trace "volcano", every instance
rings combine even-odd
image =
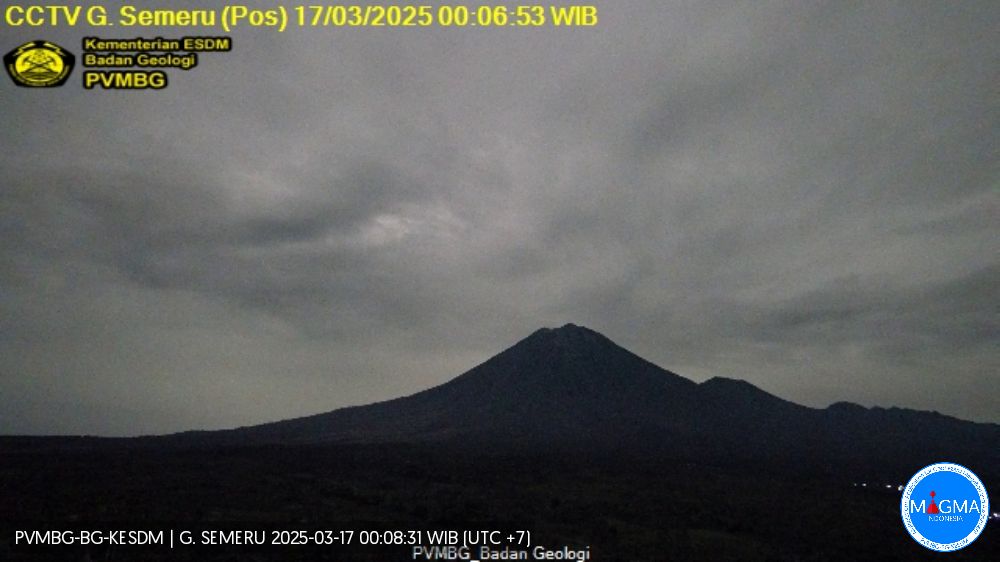
[[[810,408],[781,399],[744,381],[717,377],[699,384],[652,364],[589,328],[569,324],[556,329],[543,328],[452,381],[407,397],[300,418],[224,431],[192,432],[169,436],[177,442],[211,444],[438,444],[482,451],[540,450],[627,452],[703,462],[812,467],[837,470],[847,467],[883,468],[944,460],[997,466],[1000,426],[963,421],[939,414],[895,408],[869,408],[842,402],[824,409]]]
[[[922,467],[945,460],[971,467],[988,487],[998,480],[1000,425],[967,422],[935,413],[841,403],[820,410],[789,402],[738,379],[714,378],[698,384],[646,361],[592,330],[569,324],[557,329],[541,329],[473,369],[437,387],[389,401],[238,429],[119,439],[59,437],[0,437],[0,505],[9,506],[6,530],[29,528],[34,520],[68,528],[80,522],[120,521],[114,527],[172,520],[223,528],[367,528],[430,529],[495,528],[505,520],[557,544],[592,545],[600,560],[873,560],[918,559],[922,548],[908,537],[899,522],[897,485]],[[245,551],[216,544],[212,550],[178,550],[182,560],[413,560],[412,548],[317,544],[312,550]],[[972,559],[997,560],[987,536],[970,549]],[[0,559],[30,560],[34,550],[3,552],[9,541],[0,541]],[[49,559],[99,559],[90,552],[59,552]]]

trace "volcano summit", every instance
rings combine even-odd
[[[744,381],[716,377],[699,384],[652,364],[586,327],[569,324],[556,329],[543,328],[450,382],[406,397],[300,418],[225,431],[184,433],[166,437],[171,441],[211,444],[434,444],[493,451],[569,449],[584,451],[627,452],[670,457],[678,460],[809,466],[820,470],[837,470],[854,466],[886,467],[946,459],[996,466],[1000,426],[968,422],[934,413],[892,408],[869,408],[841,402],[821,410],[787,402]]]

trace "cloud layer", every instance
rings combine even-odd
[[[0,432],[134,434],[257,423],[398,396],[448,380],[539,327],[573,322],[590,326],[660,365],[699,380],[716,375],[741,377],[788,399],[819,406],[842,400],[937,410],[964,418],[998,422],[998,206],[995,3],[680,3],[600,1],[601,25],[591,30],[312,30],[280,35],[259,31],[236,34],[233,53],[203,56],[200,68],[173,76],[169,89],[153,94],[84,92],[76,86],[43,93],[0,87],[5,122],[0,159]]]

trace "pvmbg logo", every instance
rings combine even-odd
[[[4,65],[10,77],[18,86],[36,88],[58,87],[64,84],[72,71],[75,60],[75,56],[56,44],[42,40],[38,40],[26,43],[6,54],[3,59]]]
[[[904,489],[901,504],[902,519],[907,530],[917,542],[929,549],[942,552],[949,552],[963,548],[973,542],[984,529],[989,513],[988,497],[984,486],[977,476],[965,467],[951,463],[938,463],[926,467],[914,475]]]

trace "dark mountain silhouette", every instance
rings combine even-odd
[[[910,539],[900,522],[898,485],[926,464],[947,460],[971,467],[989,488],[997,479],[1000,426],[967,422],[933,413],[840,403],[824,409],[809,408],[778,398],[743,381],[717,377],[699,384],[655,366],[589,329],[569,325],[537,332],[470,371],[440,386],[395,400],[252,427],[129,439],[0,437],[0,538],[44,522],[56,529],[105,522],[115,528],[134,528],[161,521],[202,529],[415,529],[502,528],[505,521],[529,530],[545,544],[591,545],[595,560],[918,560],[930,552]],[[412,547],[329,546],[259,549],[234,545],[164,551],[153,547],[91,549],[92,545],[45,551],[0,539],[0,560],[160,559],[185,560],[413,560]],[[956,555],[962,560],[996,560],[996,541],[987,535]]]
[[[229,431],[182,435],[255,441],[264,440],[288,443],[345,442],[451,442],[477,440],[501,441],[505,444],[612,444],[644,433],[657,434],[668,428],[678,409],[690,409],[689,400],[698,384],[662,369],[625,350],[597,332],[570,324],[559,329],[542,329],[470,371],[442,385],[410,396],[366,406],[346,408],[323,414]]]
[[[944,460],[997,467],[1000,433],[999,425],[968,422],[934,413],[892,408],[868,408],[841,402],[825,409],[810,408],[780,399],[744,381],[716,377],[698,384],[650,363],[587,328],[569,324],[557,329],[542,329],[466,373],[442,385],[403,398],[301,418],[220,432],[191,432],[168,437],[172,442],[209,444],[323,444],[378,443],[434,444],[463,447],[483,452],[521,450],[624,451],[691,461],[821,470],[825,471],[891,469]]]

